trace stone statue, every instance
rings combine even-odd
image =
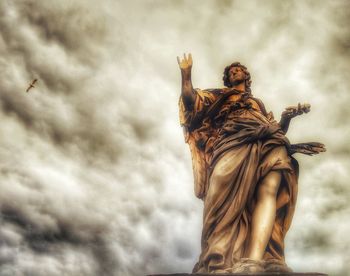
[[[179,103],[181,125],[184,127],[185,139],[191,150],[193,164],[195,195],[204,201],[203,226],[201,244],[202,249],[199,260],[193,269],[194,273],[291,272],[284,259],[284,238],[290,226],[297,198],[298,162],[293,157],[294,152],[310,155],[325,151],[325,145],[315,142],[296,144],[291,144],[286,136],[290,121],[294,117],[310,111],[310,104],[300,104],[285,109],[278,123],[271,112],[267,112],[262,101],[253,96],[250,88],[251,78],[247,68],[238,62],[233,63],[225,68],[223,80],[226,88],[200,90],[193,88],[191,78],[192,58],[190,54],[178,60],[182,78],[182,91]]]

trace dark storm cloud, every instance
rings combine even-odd
[[[90,97],[88,92],[94,89],[99,89],[91,81],[101,65],[105,61],[100,50],[107,40],[107,26],[104,18],[96,10],[78,3],[65,5],[61,4],[52,4],[34,1],[21,1],[17,4],[6,1],[1,4],[2,19],[1,24],[3,39],[7,47],[2,56],[8,56],[8,63],[16,64],[18,58],[21,62],[21,67],[17,68],[22,77],[21,86],[16,83],[2,83],[1,101],[3,110],[6,114],[14,116],[31,131],[45,139],[49,138],[53,142],[67,149],[71,143],[80,147],[83,154],[93,156],[101,154],[112,160],[116,159],[122,151],[124,137],[116,135],[113,138],[105,133],[117,128],[124,134],[125,122],[103,122],[98,114],[99,102],[102,107],[104,99]],[[31,90],[30,94],[44,93],[53,95],[51,99],[41,99],[36,95],[24,95],[24,90],[34,76],[39,79],[37,88]],[[147,136],[147,131],[143,131],[140,127],[143,123],[136,120],[127,122],[136,136]],[[10,72],[6,70],[9,78],[13,78]],[[18,29],[12,29],[16,23]],[[150,124],[147,129],[151,129]]]
[[[350,192],[347,183],[350,165],[346,158],[349,130],[347,122],[349,81],[347,75],[349,68],[349,4],[345,1],[287,1],[228,1],[202,1],[200,5],[190,1],[126,1],[118,3],[107,0],[100,3],[82,0],[53,2],[41,1],[0,1],[0,71],[2,75],[0,90],[2,128],[0,138],[0,208],[1,214],[0,245],[0,275],[139,275],[190,271],[199,254],[202,203],[194,198],[190,156],[178,123],[177,104],[180,86],[180,78],[175,56],[191,51],[194,57],[193,80],[195,87],[221,87],[223,67],[237,59],[247,66],[252,75],[254,95],[262,99],[277,117],[285,106],[309,100],[313,111],[292,123],[289,136],[293,142],[319,140],[327,145],[329,152],[312,158],[297,156],[301,166],[300,193],[293,226],[287,237],[287,262],[297,270],[320,270],[342,276],[348,267],[349,240],[346,235],[350,225],[343,219],[349,211]],[[23,92],[34,77],[39,79],[37,86],[28,93]],[[305,263],[306,254],[310,261]]]

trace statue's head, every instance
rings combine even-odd
[[[243,82],[245,82],[245,88],[247,92],[251,92],[250,85],[251,87],[251,79],[250,74],[245,66],[239,63],[239,62],[235,62],[225,68],[224,73],[223,79],[225,87],[232,87]]]

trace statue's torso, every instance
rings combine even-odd
[[[262,124],[268,124],[270,123],[256,99],[252,97],[243,97],[241,93],[232,95],[223,103],[218,112],[211,117],[205,117],[202,122],[199,128],[194,131],[196,136],[198,137],[198,146],[202,147],[208,155],[208,159],[213,149],[214,145],[220,143],[220,140],[234,133],[225,131],[236,121],[240,119],[247,119],[256,121],[257,125]]]

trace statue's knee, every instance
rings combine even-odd
[[[269,160],[269,162],[276,162],[278,160],[284,160],[288,159],[288,156],[287,151],[285,146],[280,146],[276,148],[275,148],[268,153],[268,154],[265,158],[265,160]]]
[[[284,160],[288,158],[288,156],[287,151],[285,146],[281,146],[277,148],[276,148],[272,151],[273,157],[276,159]]]

